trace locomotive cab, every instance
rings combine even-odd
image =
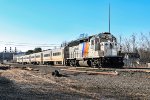
[[[89,56],[89,58],[93,59],[92,60],[92,64],[96,65],[94,66],[109,67],[122,67],[124,65],[123,62],[123,58],[117,55],[117,44],[116,39],[112,34],[108,33],[103,33],[99,34],[95,36],[93,36],[90,40]]]
[[[117,56],[117,44],[113,42],[101,42],[100,44],[100,48],[103,52],[103,56]]]

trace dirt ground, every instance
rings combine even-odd
[[[45,66],[19,65],[13,65],[11,69],[6,70],[0,70],[0,98],[3,100],[57,100],[71,100],[69,99],[78,100],[111,100],[141,100],[146,99],[144,100],[149,100],[150,96],[150,74],[149,69],[145,69],[149,71],[140,71],[142,72],[137,71],[117,69],[110,70],[110,68],[109,71],[114,72],[114,71],[118,73],[117,75],[109,75],[97,74],[99,75],[88,74],[84,72],[74,72],[63,70],[60,69],[68,69],[68,67],[56,66],[55,67],[51,66]],[[52,72],[57,69],[61,75],[62,76],[58,77],[52,76]],[[108,69],[104,70],[101,71],[108,71],[108,70]]]

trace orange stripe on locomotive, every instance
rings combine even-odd
[[[84,57],[88,57],[89,46],[89,42],[85,42],[84,45],[84,55],[83,53]]]

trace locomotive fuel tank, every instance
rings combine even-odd
[[[79,65],[82,66],[87,67],[85,66],[89,66],[88,61],[79,61]]]

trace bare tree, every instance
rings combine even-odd
[[[133,52],[135,52],[136,44],[136,37],[134,33],[132,35],[132,41],[131,39],[132,44],[132,48]]]
[[[140,55],[141,61],[144,62],[150,62],[150,33],[147,35],[143,33],[141,33],[140,38],[140,42],[138,50]]]
[[[131,52],[131,46],[130,39],[125,38],[123,45],[124,49],[123,51],[125,52],[129,52],[127,53]]]
[[[122,39],[121,38],[121,37],[120,35],[120,45],[122,45],[122,51],[128,53],[138,53],[140,56],[140,61],[146,63],[146,62],[150,62],[150,31],[148,34],[144,33],[138,33],[140,34],[134,33],[129,37],[130,38],[125,37]],[[123,40],[122,42],[121,40]]]
[[[67,46],[68,42],[67,44],[67,41],[63,41],[61,45],[61,47],[63,47]]]

